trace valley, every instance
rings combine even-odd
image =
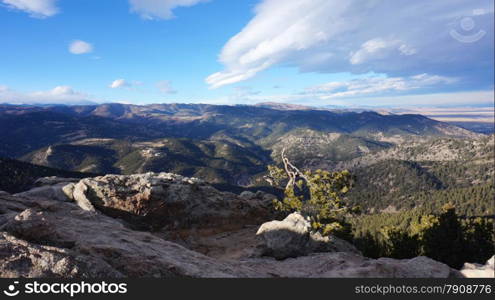
[[[0,106],[0,134],[3,144],[0,150],[0,155],[36,165],[72,172],[99,174],[130,174],[150,172],[170,172],[197,178],[235,190],[271,188],[263,178],[269,164],[280,164],[280,154],[283,148],[293,163],[303,169],[350,170],[357,180],[348,197],[367,212],[394,211],[425,205],[425,194],[450,199],[450,194],[462,194],[471,189],[476,190],[470,200],[461,202],[459,209],[465,212],[493,215],[493,208],[486,204],[493,195],[492,189],[494,172],[494,136],[480,134],[418,115],[384,115],[374,112],[344,112],[287,106],[266,103],[255,106],[225,106],[185,104],[166,104],[142,106],[118,104],[106,104],[94,106]],[[487,210],[473,209],[468,203],[484,202]]]

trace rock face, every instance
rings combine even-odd
[[[495,256],[493,256],[485,263],[487,264],[483,265],[472,263],[465,263],[463,267],[460,272],[461,272],[464,277],[473,278],[494,278],[495,276],[495,268],[494,266]]]
[[[332,236],[324,237],[320,234],[311,232],[311,223],[298,213],[292,213],[282,221],[273,221],[262,224],[257,233],[263,241],[262,250],[263,255],[275,257],[277,259],[283,259],[293,257],[304,256],[314,252],[348,252],[360,254],[360,252],[351,244],[345,241]]]
[[[27,191],[15,194],[16,196],[29,197],[34,197],[41,198],[52,199],[60,201],[70,201],[69,197],[71,192],[67,190],[66,186],[71,186],[73,182],[77,182],[81,179],[73,178],[64,178],[54,176],[50,177],[45,177],[37,179],[34,183],[35,187]]]
[[[271,200],[274,196],[263,193],[254,193],[249,200],[231,193],[221,192],[206,184],[201,180],[168,173],[147,173],[136,175],[110,175],[84,179],[73,185],[66,185],[65,192],[82,208],[89,211],[99,210],[110,216],[121,218],[140,228],[157,230],[163,228],[168,231],[190,229],[206,231],[222,231],[239,228],[245,225],[258,224],[272,218],[271,209]]]
[[[218,261],[159,238],[149,233],[130,230],[117,220],[96,212],[83,211],[76,204],[45,200],[35,200],[19,197],[0,196],[0,231],[0,277],[62,277],[66,278],[83,277],[229,277],[251,277],[262,276],[262,274],[253,270]]]
[[[0,193],[0,277],[62,278],[181,277],[459,277],[460,273],[439,262],[423,257],[402,260],[383,258],[375,260],[363,257],[352,245],[334,238],[327,239],[307,232],[307,221],[299,215],[294,214],[281,221],[265,223],[258,229],[259,237],[255,235],[256,226],[244,226],[238,229],[242,223],[260,222],[267,215],[255,216],[269,199],[265,193],[245,193],[242,198],[230,193],[222,193],[196,180],[168,174],[145,174],[132,176],[104,176],[65,185],[61,188],[68,197],[61,201],[46,194],[36,197],[34,193],[18,195]],[[162,230],[179,231],[185,228],[208,228],[214,226],[223,232],[207,235],[194,235],[191,229],[188,236],[198,241],[196,248],[187,248],[167,239],[162,231],[153,233],[135,229],[137,220],[144,224],[161,224]],[[276,257],[307,255],[281,260],[264,256],[257,249],[260,244],[263,251],[278,253]],[[235,226],[225,226],[228,222],[233,223],[238,222]],[[288,247],[290,251],[284,251],[282,247]],[[58,186],[60,182],[48,186]]]

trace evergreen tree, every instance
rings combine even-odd
[[[274,166],[268,166],[271,183],[280,184],[285,183],[284,199],[282,201],[274,200],[274,205],[277,210],[288,212],[292,212],[296,211],[309,218],[311,222],[312,229],[320,232],[324,235],[332,234],[348,240],[352,239],[351,230],[351,225],[345,218],[351,213],[358,212],[357,208],[350,209],[343,199],[343,195],[349,190],[352,182],[352,176],[348,171],[332,172],[321,170],[302,172],[290,162],[282,150],[282,160],[284,164],[284,169]]]
[[[460,268],[465,261],[464,246],[463,228],[457,217],[454,206],[450,204],[445,204],[442,209],[442,213],[438,216],[431,215],[422,217],[420,224],[414,224],[412,230],[417,237],[420,245],[420,254],[445,263],[455,268]]]

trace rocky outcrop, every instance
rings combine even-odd
[[[167,231],[194,230],[218,232],[240,228],[246,225],[254,225],[259,224],[272,218],[271,201],[274,196],[260,192],[254,194],[248,199],[226,192],[221,192],[200,180],[169,173],[147,173],[135,175],[110,175],[84,179],[75,184],[65,186],[65,192],[84,210],[92,211],[99,210],[109,216],[121,218],[139,228],[156,230],[163,229]]]
[[[71,191],[65,186],[72,187],[74,182],[77,182],[81,179],[73,178],[64,178],[52,176],[53,177],[45,177],[37,179],[34,183],[35,187],[29,190],[19,193],[15,194],[16,196],[27,197],[32,197],[49,199],[61,201],[70,201],[70,197]]]
[[[66,278],[107,277],[257,277],[265,275],[247,267],[237,266],[216,260],[157,237],[149,233],[131,230],[125,227],[121,222],[97,212],[88,212],[71,203],[7,196],[0,196],[0,217],[0,277],[62,277]]]
[[[263,255],[271,256],[277,259],[283,259],[293,257],[304,256],[314,252],[347,252],[361,254],[352,244],[332,236],[323,236],[317,232],[312,232],[310,222],[304,218],[300,213],[292,213],[282,221],[273,221],[262,224],[257,233],[257,235],[263,240],[262,251]]]
[[[402,260],[382,258],[377,260],[365,258],[360,255],[346,252],[312,254],[304,257],[291,258],[281,261],[264,257],[235,260],[212,258],[190,250],[170,241],[166,241],[150,233],[131,230],[119,221],[98,212],[84,211],[75,204],[63,202],[1,195],[0,203],[0,277],[31,277],[90,278],[149,277],[447,277],[458,276],[456,271],[443,264],[424,257]]]
[[[69,183],[57,183],[59,184],[36,187],[27,191],[15,194],[16,196],[25,197],[34,197],[47,199],[51,199],[59,201],[71,201],[68,197],[69,194],[65,192],[65,188]]]
[[[32,193],[13,195],[0,193],[0,277],[69,278],[174,277],[459,277],[460,273],[443,264],[425,257],[401,260],[385,258],[375,259],[364,258],[351,244],[332,237],[328,238],[309,232],[307,221],[299,215],[293,214],[283,220],[264,223],[255,235],[257,227],[268,215],[267,211],[261,214],[271,200],[266,193],[245,193],[240,197],[233,194],[220,192],[197,180],[164,173],[123,176],[111,175],[82,180],[62,187],[68,197],[63,201],[46,193],[39,197]],[[144,224],[161,224],[162,230],[158,232],[148,232],[135,228],[138,221]],[[168,233],[180,232],[189,227],[186,239],[170,239]],[[195,235],[195,230],[209,229],[211,234]],[[267,257],[267,252],[278,258],[289,257],[283,260]],[[58,186],[61,182],[54,182],[51,187]],[[196,241],[194,245],[186,240]]]
[[[495,260],[495,256],[492,256],[486,263],[485,265],[478,264],[474,263],[465,263],[463,267],[460,272],[461,272],[464,277],[473,278],[494,278],[495,276],[495,269],[494,264]]]

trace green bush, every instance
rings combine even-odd
[[[351,209],[347,206],[342,197],[346,194],[350,187],[352,182],[352,176],[348,171],[332,172],[321,170],[301,172],[287,161],[283,169],[273,165],[267,166],[272,180],[275,185],[280,185],[285,184],[284,198],[281,200],[274,200],[275,209],[288,213],[297,212],[310,219],[313,230],[325,235],[333,234],[342,238],[351,238],[351,225],[345,219],[352,213],[358,212],[356,208]]]

